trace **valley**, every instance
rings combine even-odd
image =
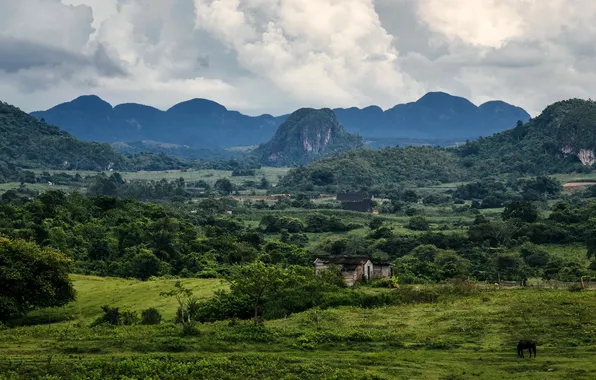
[[[594,148],[590,120],[596,109],[591,101],[573,100],[552,104],[539,116],[512,129],[452,147],[414,146],[370,149],[361,137],[345,131],[332,110],[302,109],[286,117],[273,138],[253,150],[236,150],[230,155],[173,153],[186,147],[147,142],[120,146],[84,142],[6,105],[1,121],[16,141],[30,129],[55,136],[49,141],[40,136],[20,157],[8,149],[0,151],[5,163],[0,191],[0,266],[11,269],[0,273],[0,362],[0,379],[32,378],[105,379],[147,378],[372,379],[415,378],[593,378],[596,368],[588,358],[596,345],[591,337],[596,324],[591,312],[596,286],[596,185],[596,175],[582,153]],[[76,156],[91,163],[83,167],[62,162],[55,141],[77,147]],[[516,358],[515,343],[523,338],[538,342],[538,358]],[[315,271],[316,258],[340,262]],[[391,275],[374,272],[374,265],[390,265]],[[109,161],[105,167],[95,153],[99,147]],[[353,286],[347,286],[351,271],[358,275]],[[369,261],[373,270],[358,272]],[[46,148],[57,156],[47,160]]]

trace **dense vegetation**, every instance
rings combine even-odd
[[[0,182],[15,178],[20,168],[76,169],[81,170],[104,170],[123,167],[125,159],[106,144],[102,144],[82,142],[52,126],[47,125],[43,121],[39,121],[14,107],[0,102]]]
[[[363,139],[359,136],[346,133],[339,124],[333,111],[329,109],[316,110],[312,109],[300,109],[289,116],[279,128],[272,139],[255,150],[254,154],[260,162],[271,165],[284,166],[292,166],[301,165],[332,154],[362,147],[364,143]]]
[[[574,99],[556,103],[550,106],[538,117],[524,124],[520,121],[515,128],[492,136],[469,142],[459,147],[450,149],[424,147],[392,148],[375,151],[361,150],[344,153],[294,170],[283,180],[282,185],[287,189],[312,189],[327,190],[370,189],[394,187],[404,182],[418,184],[445,183],[511,174],[522,175],[541,175],[545,174],[592,171],[591,162],[582,163],[578,157],[583,150],[588,157],[596,148],[596,141],[594,137],[596,113],[596,102]]]
[[[294,169],[281,181],[280,186],[285,189],[307,191],[318,189],[329,192],[337,192],[350,190],[354,191],[377,188],[393,188],[398,184],[405,182],[416,183],[429,183],[454,182],[466,178],[466,169],[461,166],[457,157],[449,151],[435,149],[428,147],[408,147],[406,148],[391,148],[380,150],[358,150],[346,152],[320,161],[307,166]]]
[[[69,259],[57,250],[48,248],[41,248],[35,244],[18,239],[14,240],[0,237],[0,295],[0,323],[21,316],[34,309],[61,306],[74,300],[75,293],[68,275],[69,271]]]
[[[574,99],[555,103],[546,108],[540,116],[525,124],[520,123],[514,128],[487,138],[482,138],[477,141],[469,142],[455,151],[462,160],[462,165],[469,168],[471,175],[475,177],[508,173],[531,174],[535,175],[572,172],[573,171],[584,172],[591,171],[591,165],[583,166],[578,157],[580,150],[596,150],[596,126],[594,122],[596,115],[596,103],[590,100]]]

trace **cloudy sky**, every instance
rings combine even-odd
[[[198,97],[211,99],[249,114],[271,113],[282,114],[302,106],[339,107],[378,105],[386,109],[398,103],[415,100],[428,91],[443,91],[468,98],[477,104],[497,98],[524,107],[534,115],[554,101],[574,97],[589,98],[596,90],[596,2],[592,0],[0,0],[0,100],[14,104],[27,111],[45,109],[83,94],[96,94],[113,104],[128,102],[144,103],[165,109],[180,101]]]

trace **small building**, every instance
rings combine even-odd
[[[342,205],[342,209],[352,211],[367,213],[373,213],[373,205],[374,197],[372,194],[364,193],[344,193],[337,195],[336,200],[340,201]]]
[[[385,262],[373,263],[370,258],[363,256],[327,256],[323,257],[318,257],[315,261],[315,270],[317,274],[321,271],[327,269],[331,266],[339,266],[345,281],[348,286],[353,286],[356,282],[361,280],[364,278],[368,279],[379,278],[387,278],[391,277],[391,265]]]

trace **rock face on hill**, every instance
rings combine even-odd
[[[297,111],[290,115],[280,127],[274,137],[268,142],[260,146],[254,153],[261,163],[277,166],[302,165],[332,154],[362,147],[365,143],[360,136],[347,133],[339,123],[333,111],[329,109],[318,110],[305,108]]]

